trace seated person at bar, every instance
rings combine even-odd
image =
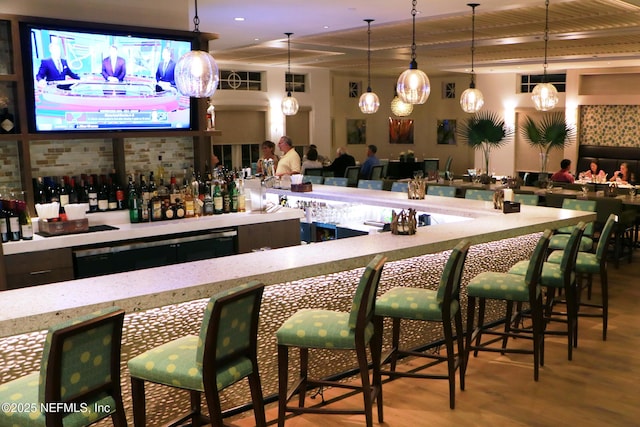
[[[373,166],[379,165],[380,163],[379,159],[376,157],[377,149],[375,145],[372,144],[367,147],[367,158],[363,163],[361,167],[360,174],[360,179],[370,179]]]
[[[317,161],[323,164],[324,166],[325,162],[330,165],[330,159],[320,154],[316,145],[314,144],[310,144],[306,149],[302,159],[303,163],[307,158],[309,150],[313,149],[316,150],[317,157]]]
[[[309,148],[306,155],[306,159],[302,162],[301,173],[304,174],[306,169],[319,168],[323,167],[322,163],[318,159],[318,154],[316,148]]]
[[[278,143],[278,147],[284,154],[280,158],[276,170],[276,176],[290,175],[299,174],[301,169],[301,158],[293,147],[293,141],[287,136],[282,136]]]
[[[635,178],[632,173],[629,172],[628,165],[626,162],[620,163],[620,169],[614,172],[610,180],[612,182],[616,182],[620,184],[628,184],[635,185]]]
[[[606,174],[603,169],[599,169],[599,164],[595,161],[590,162],[590,169],[585,172],[583,172],[584,178],[588,180],[595,181],[599,180],[604,181]]]
[[[334,160],[330,165],[323,168],[328,171],[333,171],[335,177],[345,177],[345,172],[347,167],[356,165],[355,158],[347,153],[347,149],[343,147],[339,147],[336,152],[337,157]]]
[[[575,180],[573,176],[569,171],[572,162],[568,159],[562,159],[560,166],[562,168],[551,176],[551,181],[558,182],[563,182],[574,183]]]
[[[261,144],[262,156],[257,163],[257,174],[268,175],[268,171],[266,171],[265,165],[267,160],[273,160],[273,172],[274,174],[277,167],[279,157],[275,153],[275,143],[269,140],[266,140]]]

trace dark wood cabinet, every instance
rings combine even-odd
[[[284,247],[299,245],[301,240],[300,228],[300,224],[299,220],[286,220],[259,224],[242,225],[238,227],[238,253],[246,253],[264,248],[269,248],[274,249]]]
[[[7,281],[7,289],[13,289],[62,281],[71,280],[74,278],[72,254],[71,248],[65,248],[52,250],[10,255],[5,256],[6,273]]]

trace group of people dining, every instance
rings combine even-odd
[[[615,171],[609,179],[609,182],[615,182],[621,184],[626,184],[635,185],[635,179],[634,174],[630,171],[627,163],[624,162],[619,165],[619,169]],[[579,176],[582,179],[587,181],[606,182],[608,174],[603,170],[601,169],[596,161],[592,161],[588,170],[580,173]],[[565,182],[574,183],[576,178],[570,173],[571,164],[571,160],[567,159],[563,159],[560,165],[560,169],[551,176],[551,181],[558,182]]]

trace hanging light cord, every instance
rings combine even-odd
[[[471,55],[471,82],[470,87],[475,89],[475,81],[474,64],[475,42],[475,8],[480,4],[474,3],[467,4],[472,8],[472,32]]]
[[[547,54],[548,44],[549,36],[548,38],[549,25],[548,20],[549,22],[549,0],[546,0],[545,3],[546,8],[545,23],[544,46],[544,53],[543,76],[543,82],[547,83],[546,82],[547,78]]]
[[[413,23],[412,26],[413,30],[412,37],[411,54],[411,58],[410,69],[417,69],[416,54],[416,44],[415,40],[416,30],[416,16],[417,12],[416,10],[417,0],[413,0],[412,3],[412,11],[411,11]]]
[[[371,92],[371,75],[370,71],[371,53],[371,45],[370,38],[371,32],[370,25],[371,27],[371,22],[375,20],[371,19],[365,19],[365,20],[368,24],[368,48],[367,52],[368,52],[367,56],[368,70],[368,83],[367,92]]]
[[[194,0],[195,6],[195,14],[193,19],[194,27],[195,27],[194,30],[195,33],[199,33],[199,26],[200,20],[198,15],[198,11],[197,0]]]
[[[291,75],[290,66],[290,37],[293,33],[292,33],[289,32],[284,34],[287,35],[288,51],[288,69],[287,74],[290,75]],[[287,92],[289,97],[290,95],[291,97],[291,91],[289,90]]]

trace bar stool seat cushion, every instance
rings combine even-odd
[[[468,295],[476,297],[494,299],[500,299],[525,302],[529,300],[529,292],[528,287],[525,281],[525,276],[498,272],[482,272],[473,278],[469,283],[467,287],[467,291]]]
[[[563,250],[566,246],[570,238],[570,234],[556,234],[551,237],[549,245],[549,250]],[[583,236],[581,239],[579,249],[580,252],[584,252],[592,250],[593,246],[593,241],[590,237]]]
[[[355,328],[349,326],[350,313],[318,309],[301,309],[284,322],[276,334],[278,344],[281,345],[310,348],[355,349]],[[373,334],[373,323],[369,322],[365,329],[365,340],[369,341]]]
[[[564,288],[564,279],[561,268],[559,263],[544,262],[540,279],[540,284],[543,286],[547,286],[557,288]],[[526,273],[529,266],[529,260],[525,260],[517,263],[509,269],[508,274],[512,274],[524,276]]]
[[[402,287],[396,287],[388,291],[376,300],[375,312],[377,316],[416,320],[433,321],[442,321],[441,299],[438,298],[438,292],[434,290]],[[450,305],[452,317],[458,311],[459,307],[458,301],[452,301]]]
[[[130,360],[129,367],[131,374],[137,378],[165,385],[204,392],[204,386],[202,376],[202,367],[196,364],[197,347],[201,344],[197,335],[187,335],[152,349]],[[216,373],[216,381],[217,389],[221,390],[248,376],[253,370],[251,362],[248,358],[241,358],[219,368]]]
[[[600,272],[600,262],[598,259],[596,254],[585,252],[579,252],[577,256],[576,265],[576,273],[597,274]],[[553,251],[549,256],[547,262],[556,264],[560,264],[563,255],[563,251]]]

